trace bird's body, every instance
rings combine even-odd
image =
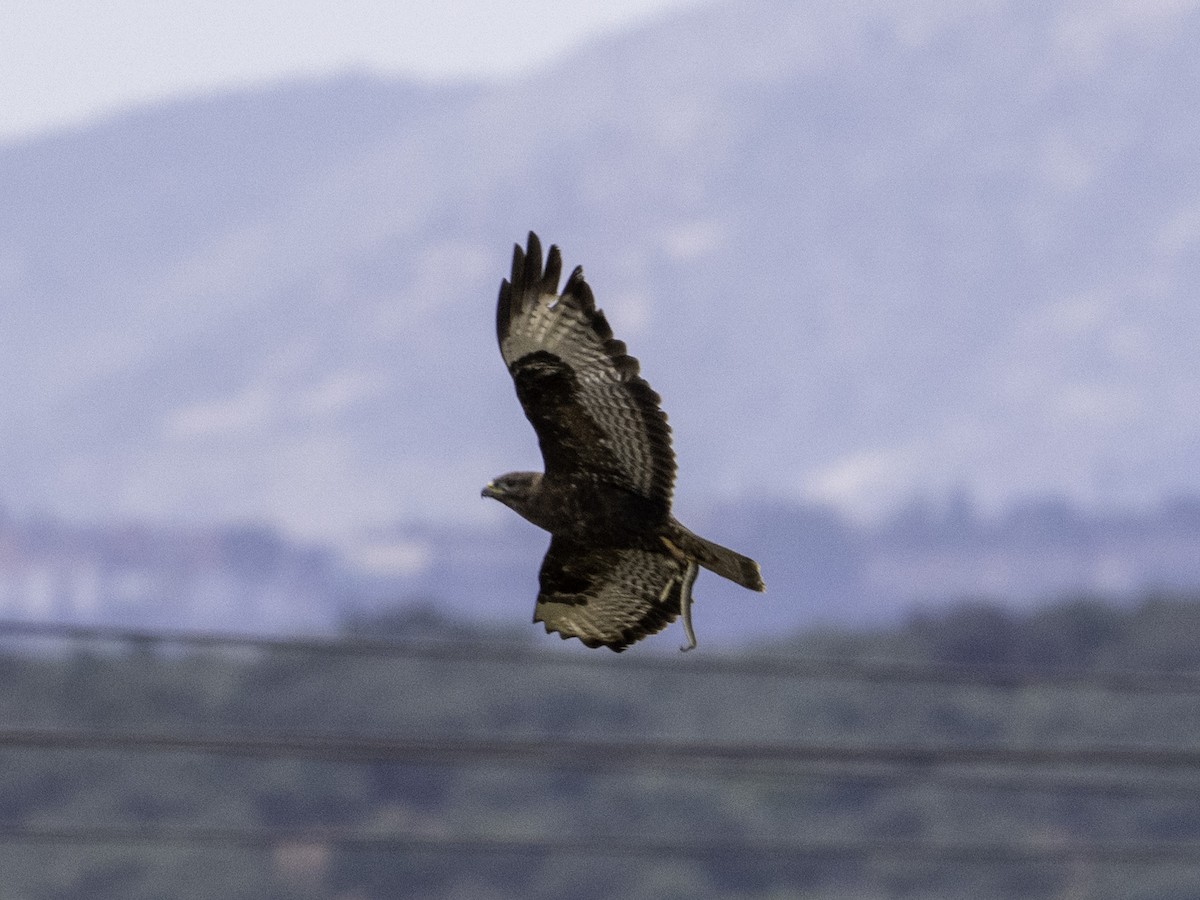
[[[638,363],[614,337],[602,312],[597,309],[580,267],[574,270],[560,294],[561,256],[552,245],[543,268],[540,241],[530,232],[527,251],[515,246],[511,279],[502,283],[497,311],[497,338],[521,403],[538,436],[545,465],[545,473],[512,472],[491,482],[482,493],[501,501],[553,536],[540,573],[540,588],[534,620],[543,622],[547,630],[619,651],[682,615],[691,647],[696,645],[690,622],[691,588],[700,565],[753,590],[764,590],[756,562],[693,534],[670,515],[675,466],[667,421],[658,396],[640,376]]]

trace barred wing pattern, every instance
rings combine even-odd
[[[558,632],[563,639],[575,637],[591,648],[606,646],[618,652],[643,637],[660,631],[682,612],[691,645],[695,643],[690,624],[691,588],[698,572],[697,563],[671,555],[634,548],[600,548],[581,546],[561,536],[553,537],[540,572],[540,590],[533,621],[544,623],[547,632]]]
[[[497,309],[497,334],[502,355],[514,380],[523,409],[537,433],[548,480],[588,472],[617,487],[625,488],[657,504],[664,514],[669,510],[675,474],[675,462],[667,419],[659,406],[660,398],[640,376],[638,361],[627,354],[625,344],[615,338],[579,267],[572,272],[560,295],[557,291],[562,265],[559,249],[552,245],[543,266],[541,245],[536,235],[530,232],[526,251],[515,246],[510,280],[503,281]]]

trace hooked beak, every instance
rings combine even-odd
[[[490,482],[481,490],[481,497],[488,498],[498,499],[500,494],[499,490],[496,486],[494,482]]]

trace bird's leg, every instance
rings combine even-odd
[[[661,536],[661,541],[670,554],[685,567],[680,588],[680,613],[688,644],[680,647],[681,653],[696,648],[697,643],[691,619],[692,593],[692,587],[698,575],[698,564],[684,553],[681,549],[665,536]],[[663,591],[663,600],[671,586],[670,582]]]
[[[680,598],[682,622],[688,642],[686,646],[680,646],[681,653],[693,649],[698,645],[691,619],[691,609],[693,600],[692,587],[698,574],[698,564],[693,560],[688,560],[686,569],[682,579]]]

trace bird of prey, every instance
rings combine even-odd
[[[671,506],[676,466],[667,419],[659,397],[639,373],[639,365],[612,332],[578,266],[558,294],[562,262],[558,246],[551,246],[544,267],[540,239],[531,231],[526,250],[515,245],[510,278],[501,282],[497,310],[497,334],[502,356],[515,383],[517,396],[538,437],[545,472],[508,472],[485,486],[481,496],[494,498],[552,535],[541,569],[534,620],[564,638],[576,637],[589,647],[607,647],[618,652],[682,616],[689,650],[697,645],[691,621],[692,587],[701,566],[754,591],[765,590],[756,562],[694,534],[672,517]]]

